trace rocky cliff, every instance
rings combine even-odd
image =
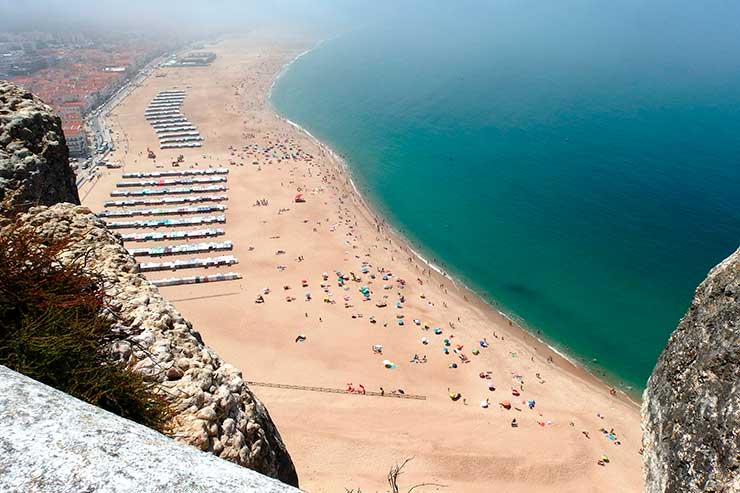
[[[740,249],[709,272],[707,277],[699,286],[689,309],[670,338],[648,382],[642,405],[643,424],[644,468],[647,492],[740,492]]]
[[[176,491],[180,493],[300,493],[296,488],[184,445],[179,444],[152,430],[112,414],[31,379],[0,366],[0,491],[11,493],[33,492],[38,493],[118,492],[161,493]]]
[[[50,243],[59,240],[69,240],[68,250],[61,254],[60,261],[77,258],[84,252],[89,273],[100,275],[104,283],[117,340],[112,345],[113,356],[143,374],[173,406],[173,436],[177,440],[295,486],[299,483],[291,459],[267,410],[248,388],[238,370],[225,363],[205,344],[197,331],[138,271],[137,263],[124,247],[119,236],[108,230],[104,223],[86,208],[72,205],[79,202],[73,174],[68,164],[66,146],[58,117],[53,116],[50,109],[33,96],[8,83],[0,83],[0,195],[7,209],[26,211],[11,219],[0,217],[0,224],[5,228],[33,229]],[[26,210],[28,204],[45,204]]]
[[[33,230],[49,243],[71,239],[68,249],[61,254],[60,261],[86,256],[86,270],[102,279],[111,309],[110,313],[118,339],[112,346],[114,356],[146,376],[148,380],[157,384],[157,390],[174,404],[173,436],[179,441],[297,486],[297,476],[289,455],[266,409],[245,384],[240,371],[222,361],[218,355],[205,345],[200,335],[176,309],[160,295],[158,290],[139,273],[137,263],[124,247],[119,236],[107,229],[104,223],[85,207],[68,204],[58,204],[50,207],[35,207],[17,217],[10,228]]]
[[[0,81],[0,202],[10,199],[16,205],[22,206],[33,204],[50,205],[61,202],[80,203],[73,173],[68,162],[68,152],[60,118],[53,113],[52,109],[30,93],[6,81]]]

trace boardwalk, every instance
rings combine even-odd
[[[319,387],[295,385],[249,381],[248,381],[246,382],[248,385],[264,387],[306,391],[330,393],[344,394],[360,396],[369,396],[395,398],[421,400],[426,400],[427,396],[421,395],[405,394],[391,393],[387,392],[383,394],[376,392],[367,391],[366,393],[350,392],[346,390],[342,389]]]

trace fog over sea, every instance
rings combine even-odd
[[[740,2],[610,2],[599,0],[586,2],[460,2],[447,9],[418,5],[382,22],[368,22],[326,42],[293,63],[272,89],[272,103],[280,114],[301,125],[345,157],[358,186],[380,212],[426,255],[506,312],[514,315],[546,340],[593,369],[637,390],[643,387],[667,338],[688,306],[695,288],[710,268],[740,246]]]

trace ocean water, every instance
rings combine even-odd
[[[595,1],[542,6],[532,2],[489,4],[462,1],[460,9],[417,9],[380,22],[370,22],[324,43],[292,64],[275,85],[270,99],[278,112],[301,125],[344,156],[360,189],[396,228],[443,268],[584,364],[622,384],[641,390],[674,326],[688,307],[694,289],[710,268],[740,246],[740,35],[736,28],[740,10],[729,3],[610,3]]]

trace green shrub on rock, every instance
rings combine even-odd
[[[85,270],[85,256],[58,261],[67,244],[63,241],[46,246],[34,232],[6,227],[0,235],[0,364],[119,415],[166,433],[169,419],[168,403],[139,374],[112,359],[108,348],[117,338],[110,319],[103,315],[108,308],[101,280]]]

